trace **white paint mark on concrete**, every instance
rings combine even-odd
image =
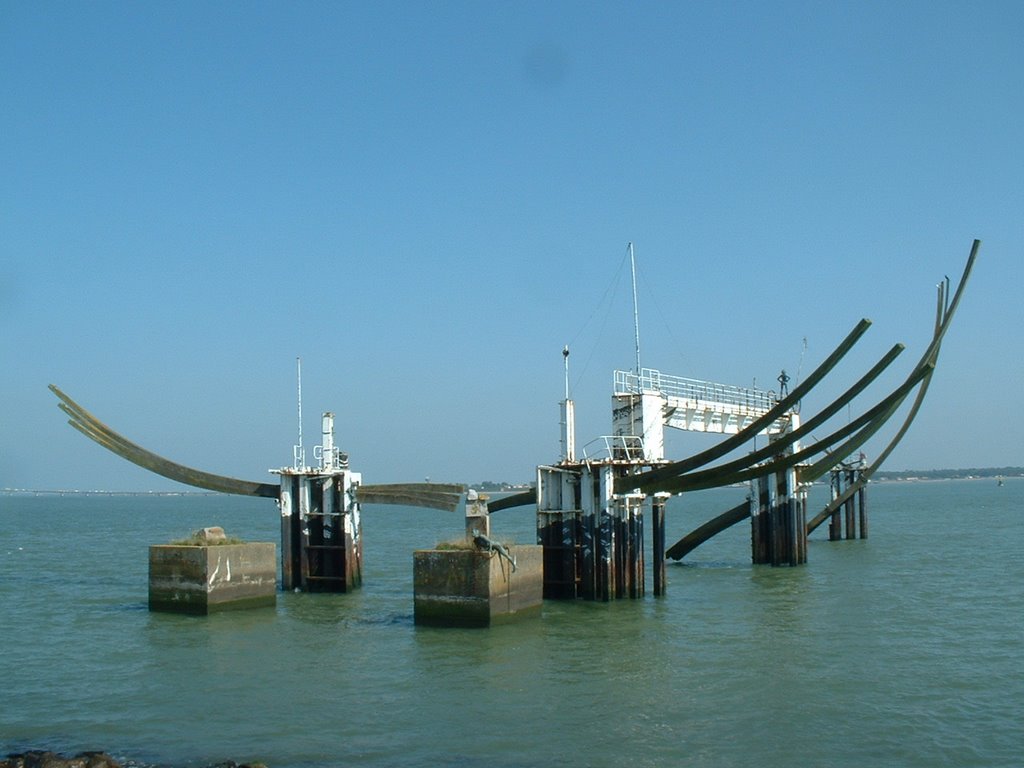
[[[212,587],[217,576],[220,570],[221,564],[221,557],[218,553],[218,562],[216,567],[209,577],[208,587]]]

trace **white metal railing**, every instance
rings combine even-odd
[[[655,369],[642,368],[639,377],[635,372],[616,370],[614,374],[614,394],[639,394],[645,392],[655,392],[666,396],[697,402],[708,402],[742,408],[748,411],[765,412],[771,409],[776,403],[778,399],[774,392],[667,375]]]
[[[583,461],[607,459],[644,460],[644,442],[641,436],[623,435],[619,436],[607,435],[596,438],[588,443],[583,448]],[[597,444],[598,448],[591,448]]]

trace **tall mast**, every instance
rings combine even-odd
[[[305,458],[303,445],[302,426],[302,393],[301,370],[301,357],[296,357],[297,369],[297,410],[298,432],[298,442],[294,449],[294,469],[302,469],[305,465]]]
[[[570,400],[569,370],[569,359],[570,351],[568,345],[565,345],[563,350],[564,366],[565,390],[565,400]]]
[[[569,357],[570,351],[567,344],[563,349],[563,355],[565,375],[565,398],[561,404],[561,417],[563,461],[570,463],[575,462],[575,429],[574,404],[570,397],[569,370]]]
[[[638,379],[638,385],[641,372],[640,349],[640,343],[638,313],[637,287],[636,276],[636,269],[634,251],[632,242],[628,243],[631,266],[633,301],[634,324],[635,338],[636,372]]]

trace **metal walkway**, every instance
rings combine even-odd
[[[642,368],[639,377],[635,372],[617,370],[614,374],[614,391],[616,395],[659,394],[664,402],[663,424],[676,429],[721,434],[736,434],[769,411],[779,400],[774,392],[667,375],[655,369]],[[768,434],[777,434],[786,428],[786,419],[780,419],[763,431]]]

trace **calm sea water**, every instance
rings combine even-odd
[[[829,544],[824,525],[812,536],[808,565],[790,569],[749,564],[749,527],[740,525],[695,551],[684,565],[669,565],[669,595],[607,604],[546,602],[541,619],[484,630],[425,629],[413,625],[412,551],[458,535],[462,518],[440,512],[372,506],[364,514],[365,586],[351,595],[279,594],[277,608],[190,618],[147,612],[147,548],[212,524],[250,540],[278,541],[278,515],[273,501],[219,496],[141,497],[0,497],[0,753],[41,747],[68,752],[97,748],[139,763],[184,766],[223,760],[260,760],[275,768],[346,765],[514,768],[551,765],[604,766],[1021,766],[1024,752],[1024,480],[1009,479],[1002,488],[989,480],[873,485],[869,493],[871,539]],[[671,500],[668,517],[669,542],[743,498],[743,490],[722,489]],[[496,513],[492,529],[497,537],[533,544],[533,518],[527,511]]]

